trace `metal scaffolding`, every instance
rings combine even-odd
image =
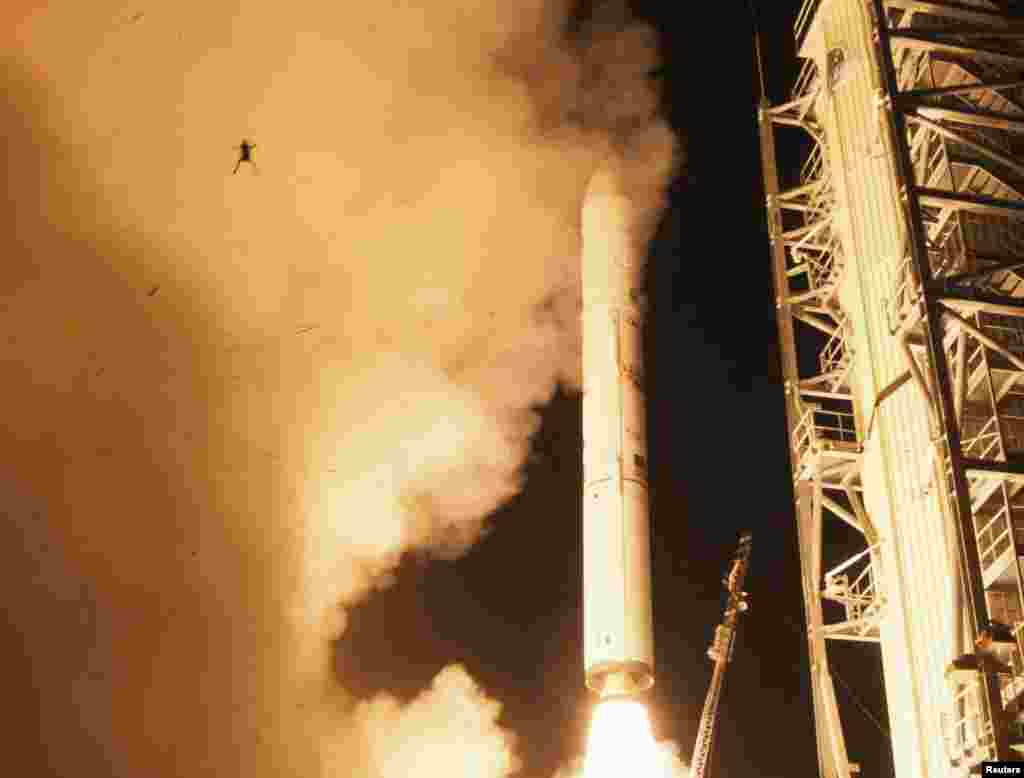
[[[1024,18],[984,0],[807,0],[794,29],[803,65],[789,101],[775,107],[762,100],[759,118],[808,634],[820,770],[822,778],[849,778],[851,771],[829,668],[826,640],[868,641],[880,643],[896,775],[940,776],[973,773],[984,759],[1019,759],[1024,685],[1024,591],[1021,571],[1024,533],[1024,194]],[[813,149],[799,171],[778,170],[775,137],[784,131],[804,132]],[[829,570],[822,569],[836,521],[862,533],[865,549]],[[806,355],[818,352],[812,371]]]

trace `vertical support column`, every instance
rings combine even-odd
[[[805,618],[808,626],[808,645],[820,778],[849,778],[849,766],[835,702],[822,629],[823,623],[820,595],[821,483],[801,480],[794,484]],[[789,443],[802,415],[799,390],[799,374],[791,309],[788,301],[789,291],[782,220],[777,198],[780,191],[775,150],[773,121],[767,99],[762,96],[758,112],[763,175],[765,184],[769,236],[771,241],[776,320],[779,338],[785,390],[785,408]],[[790,444],[790,457],[797,456]]]
[[[957,337],[956,368],[956,390],[954,407],[956,424],[958,430],[962,429],[962,416],[966,403],[969,376],[966,374],[967,368],[966,352],[967,348],[967,340],[965,331],[961,329]]]
[[[919,204],[914,191],[914,173],[910,153],[906,143],[907,129],[904,115],[894,107],[898,88],[883,0],[871,0],[874,16],[875,39],[881,78],[888,99],[892,148],[895,152],[896,175],[901,186],[913,263],[922,287],[929,360],[941,410],[943,441],[947,449],[952,471],[958,526],[958,537],[963,579],[966,585],[971,628],[975,635],[987,619],[987,608],[967,481],[963,465],[961,443],[949,373],[942,340],[941,317],[942,313],[939,302],[930,293],[932,276]],[[1002,715],[1002,704],[997,681],[993,675],[986,673],[983,699],[986,709],[985,716],[992,722],[997,759],[1007,759],[1009,754],[1007,727]]]
[[[758,110],[758,115],[763,177],[765,184],[768,230],[772,252],[772,272],[774,284],[776,321],[779,338],[783,373],[785,398],[785,411],[790,433],[795,429],[801,418],[799,391],[799,375],[791,307],[788,301],[789,285],[787,274],[785,244],[782,238],[783,229],[781,213],[777,200],[780,191],[775,150],[773,123],[767,98],[762,96]]]

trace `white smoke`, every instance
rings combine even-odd
[[[443,768],[446,774],[479,778],[501,778],[520,767],[512,751],[512,739],[496,723],[501,706],[485,696],[461,667],[452,665],[442,670],[433,681],[431,688],[406,705],[387,695],[381,695],[356,707],[353,716],[360,724],[368,745],[370,776],[412,776]]]
[[[384,585],[405,551],[425,548],[445,557],[464,552],[478,536],[487,514],[520,488],[519,467],[525,456],[532,425],[519,418],[521,410],[486,406],[478,393],[455,383],[438,369],[391,354],[382,354],[374,366],[352,373],[344,390],[337,393],[337,413],[330,427],[323,430],[324,450],[318,452],[324,475],[315,481],[305,511],[310,518],[304,570],[307,577],[305,594],[297,600],[306,610],[303,622],[319,620],[323,614],[338,614],[337,606],[352,605],[376,586]],[[315,636],[319,645],[339,637],[345,624],[336,615],[324,624],[326,631]],[[401,393],[383,394],[380,388],[401,387]],[[345,439],[345,451],[338,451],[333,441]]]

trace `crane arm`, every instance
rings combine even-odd
[[[743,588],[749,561],[752,537],[749,533],[742,536],[728,576],[723,582],[728,595],[722,623],[716,628],[714,638],[706,654],[714,663],[713,675],[700,720],[691,765],[691,778],[707,778],[708,768],[713,742],[718,709],[726,670],[732,655],[739,614],[747,610],[746,593]]]

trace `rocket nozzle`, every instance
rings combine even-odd
[[[588,673],[586,679],[587,686],[602,699],[617,697],[635,698],[653,687],[654,679],[650,666],[637,661],[627,663],[603,663],[592,668]]]

